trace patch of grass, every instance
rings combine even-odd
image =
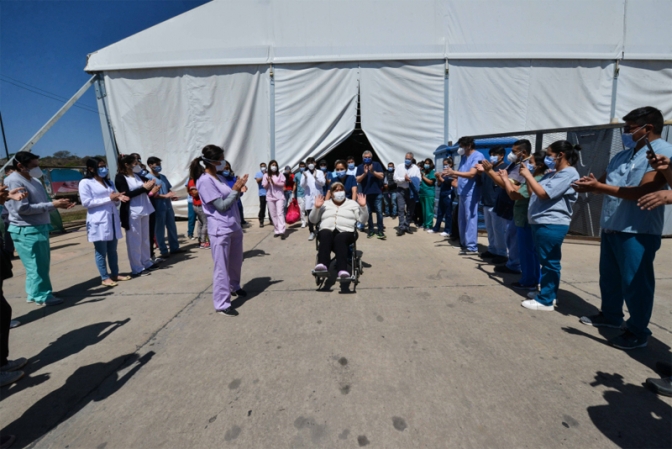
[[[76,210],[78,211],[68,212],[61,212],[61,216],[63,224],[64,223],[68,223],[74,221],[81,220],[85,220],[87,215],[87,211],[85,210]]]

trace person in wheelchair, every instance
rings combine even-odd
[[[309,220],[319,226],[318,238],[319,240],[318,263],[313,271],[318,272],[326,272],[331,258],[331,251],[335,253],[336,257],[337,277],[342,278],[348,278],[351,274],[347,271],[348,253],[349,246],[356,241],[356,222],[365,223],[368,219],[368,212],[366,202],[366,196],[362,194],[357,194],[357,201],[347,199],[344,185],[339,182],[333,182],[331,186],[331,199],[325,201],[324,197],[320,195],[315,199],[315,206],[310,213]]]

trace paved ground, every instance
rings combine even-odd
[[[521,295],[501,285],[516,277],[500,277],[478,259],[457,257],[457,250],[437,236],[423,233],[383,241],[360,239],[359,246],[368,265],[356,294],[317,292],[310,272],[316,253],[305,229],[294,229],[286,241],[272,238],[271,228],[252,227],[245,232],[244,284],[251,296],[237,304],[241,316],[234,319],[214,314],[211,301],[211,254],[186,241],[189,252],[168,262],[163,270],[112,289],[101,288],[93,258],[93,248],[81,230],[52,239],[52,274],[56,291],[66,299],[62,307],[41,308],[25,303],[23,269],[17,261],[14,278],[5,283],[5,293],[23,325],[10,333],[10,356],[28,356],[27,376],[16,385],[1,389],[0,415],[3,432],[18,434],[17,447],[64,448],[186,448],[197,447],[298,448],[334,447],[425,448],[671,447],[672,401],[655,396],[641,386],[658,360],[669,360],[672,325],[672,241],[665,240],[657,260],[658,287],[649,348],[626,353],[607,346],[604,339],[615,334],[578,324],[579,315],[595,312],[598,305],[598,243],[570,241],[563,246],[563,279],[557,312],[532,312],[520,307]],[[124,243],[119,246],[122,270],[129,270]]]

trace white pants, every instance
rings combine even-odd
[[[129,217],[129,228],[126,232],[126,242],[128,255],[132,273],[137,274],[150,267],[153,263],[150,256],[149,225],[149,216],[142,216],[140,217]]]
[[[301,220],[302,225],[305,225],[306,223],[305,204],[305,197],[298,197],[297,199],[298,205],[299,203]]]

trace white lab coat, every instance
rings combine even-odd
[[[110,200],[110,194],[115,192],[114,188],[108,185],[104,186],[99,182],[94,179],[82,179],[79,184],[79,193],[82,204],[87,210],[87,236],[89,242],[104,241],[109,241],[122,238],[120,218],[116,203]]]
[[[396,165],[394,174],[393,178],[399,188],[409,188],[409,182],[405,178],[406,174],[411,178],[421,178],[421,174],[419,168],[414,164],[407,168],[404,163]]]
[[[326,181],[324,174],[321,170],[316,169],[314,174],[307,169],[302,174],[300,184],[305,193],[305,210],[311,210],[314,206],[315,198],[319,195],[323,194],[323,186],[325,185]]]

